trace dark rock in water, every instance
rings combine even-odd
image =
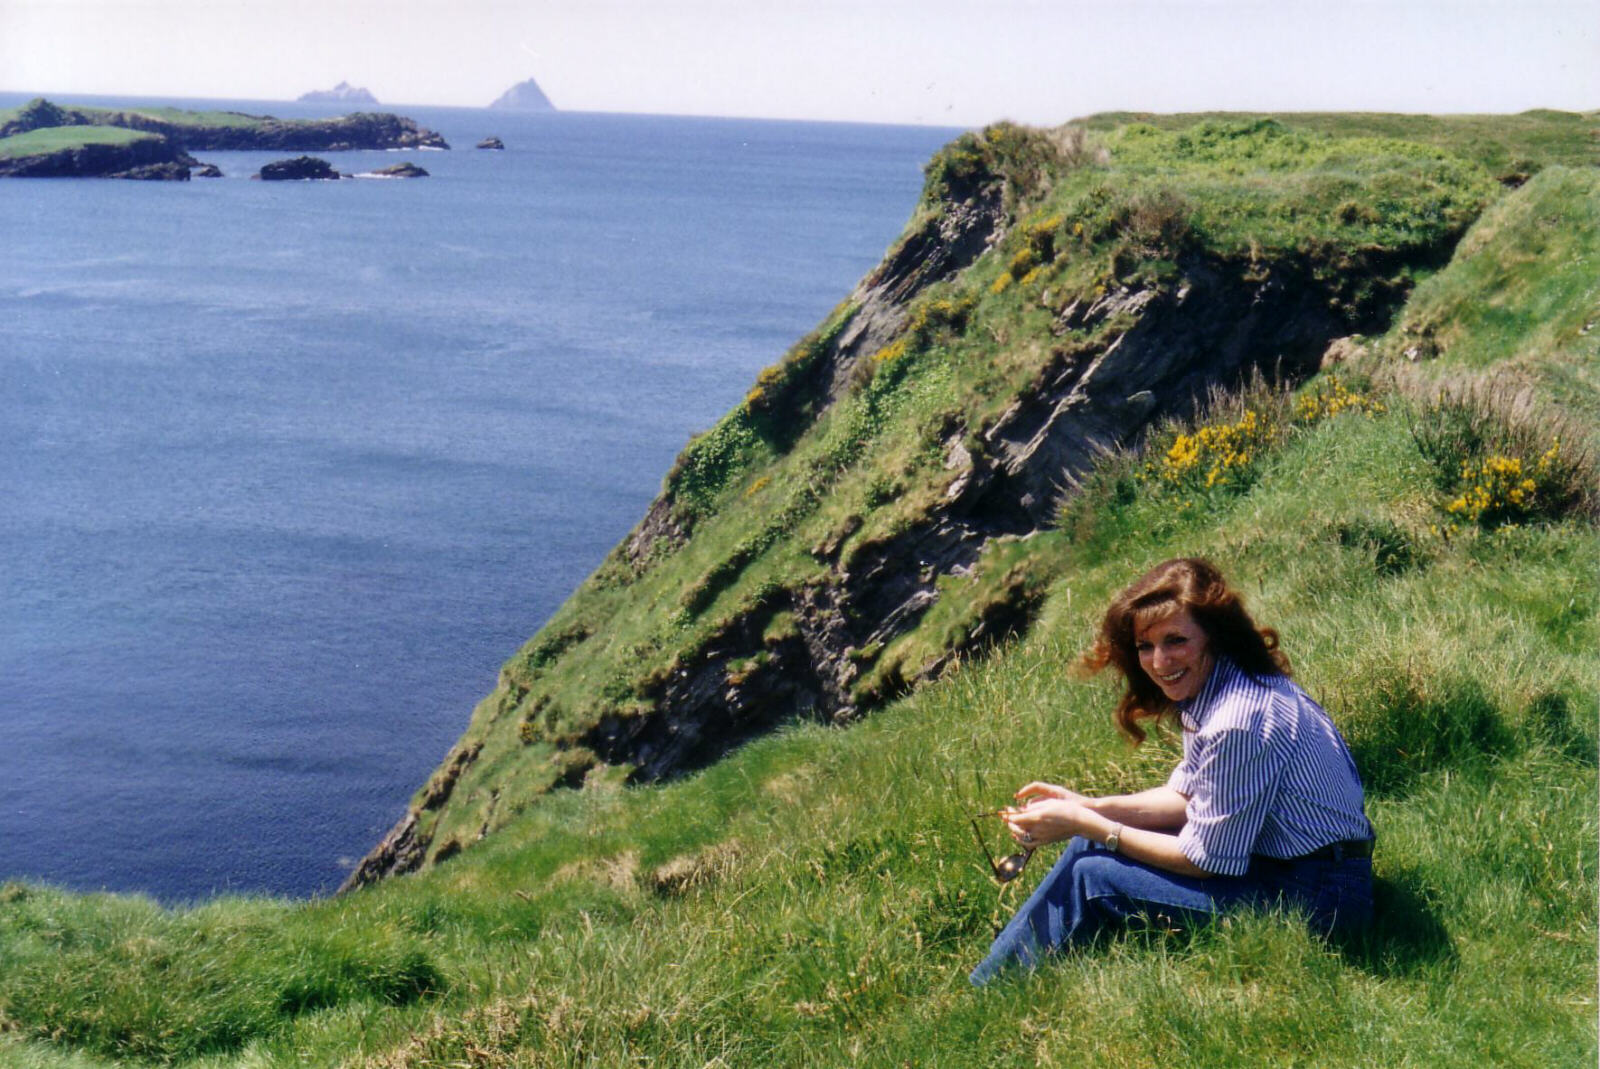
[[[389,178],[415,178],[428,177],[430,172],[410,162],[404,162],[370,172],[373,176]]]
[[[108,176],[117,178],[141,180],[189,181],[191,176],[190,167],[180,162],[173,161],[137,166]]]
[[[298,98],[299,102],[331,103],[378,104],[376,98],[365,88],[351,86],[348,82],[342,81],[332,89],[307,92]]]
[[[337,179],[342,176],[326,161],[312,156],[302,156],[291,159],[276,161],[263,166],[255,178],[270,181],[331,179]]]
[[[498,137],[490,136],[477,143],[475,147],[479,149],[496,150],[503,150],[505,147],[503,142]]]
[[[531,78],[512,87],[491,104],[490,108],[529,111],[550,111],[557,110],[532,77]]]
[[[219,178],[223,177],[223,173],[217,165],[213,164],[206,164],[192,172],[193,177],[208,178]]]

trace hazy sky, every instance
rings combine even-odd
[[[1105,0],[855,0],[0,0],[0,91],[285,100],[344,80],[368,88],[385,104],[485,105],[515,82],[534,76],[558,107],[569,109],[976,125],[998,118],[1052,124],[1099,110],[1308,109],[1509,112],[1539,106],[1578,110],[1600,108],[1600,2],[1340,2],[1336,0]]]

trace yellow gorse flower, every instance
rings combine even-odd
[[[1462,524],[1475,525],[1487,520],[1499,525],[1510,525],[1532,516],[1540,504],[1540,484],[1553,474],[1560,456],[1560,441],[1556,438],[1550,448],[1530,463],[1514,456],[1492,455],[1479,461],[1463,461],[1460,474],[1466,489],[1445,505],[1445,511]]]
[[[1298,423],[1309,424],[1338,415],[1346,411],[1357,411],[1372,415],[1383,413],[1388,410],[1381,402],[1346,387],[1337,376],[1330,375],[1325,383],[1314,393],[1303,395],[1296,400],[1294,418]]]
[[[879,363],[886,363],[891,362],[905,355],[909,348],[909,338],[902,337],[872,355],[872,361]]]
[[[1187,434],[1180,434],[1158,461],[1147,468],[1147,477],[1173,486],[1198,481],[1208,489],[1236,481],[1236,476],[1256,459],[1272,439],[1272,427],[1256,410],[1250,409],[1237,422],[1204,425]]]

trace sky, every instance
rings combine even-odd
[[[0,92],[282,100],[344,81],[367,88],[385,105],[485,106],[512,85],[532,76],[559,109],[974,126],[1000,119],[1051,125],[1103,110],[1375,110],[1425,112],[1512,112],[1534,107],[1600,109],[1600,0],[1459,2],[1302,0],[853,0],[28,0],[0,0]]]

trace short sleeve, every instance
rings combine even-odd
[[[1190,766],[1186,781],[1192,790],[1177,789],[1189,796],[1186,822],[1179,834],[1179,846],[1186,857],[1198,867],[1218,875],[1242,875],[1247,871],[1256,840],[1275,796],[1277,783],[1287,755],[1253,730],[1229,729],[1198,738],[1192,751],[1174,773],[1171,783]]]
[[[1166,786],[1172,790],[1187,797],[1193,794],[1187,762],[1187,756],[1173,769]]]

